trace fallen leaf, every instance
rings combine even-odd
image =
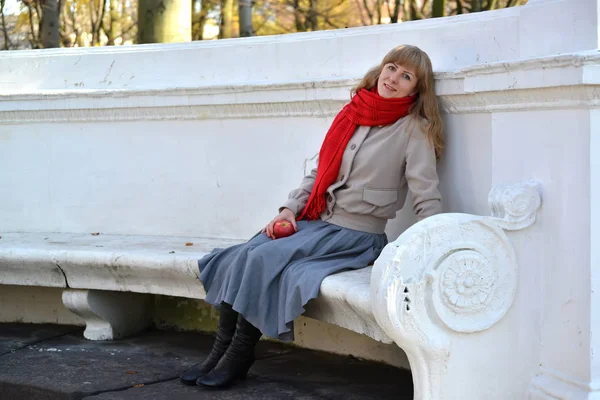
[[[135,371],[126,371],[126,374],[137,374],[137,372]]]
[[[169,254],[173,254],[176,252],[174,251],[170,251]]]
[[[137,388],[142,387],[145,385],[143,384],[137,384],[133,386],[133,388]]]
[[[94,232],[96,233],[91,233],[92,236],[97,236],[101,233],[98,232]]]
[[[193,243],[192,242],[188,242],[184,245],[187,246],[193,246]]]

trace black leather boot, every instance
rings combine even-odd
[[[218,363],[227,350],[232,341],[236,328],[238,313],[232,309],[231,305],[225,303],[221,303],[220,313],[216,338],[211,351],[204,361],[194,365],[180,375],[180,381],[185,384],[190,385],[196,385],[197,380],[211,371]]]
[[[197,380],[197,385],[209,388],[226,388],[230,386],[237,380],[244,380],[251,366],[255,362],[254,351],[255,347],[262,335],[260,330],[240,316],[233,340],[226,352],[217,365],[212,371]]]

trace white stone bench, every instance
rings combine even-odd
[[[405,230],[414,216],[407,206],[388,225],[388,237],[395,238],[372,268],[335,275],[324,280],[319,298],[310,303],[305,315],[365,334],[361,336],[313,320],[297,325],[299,344],[407,366],[400,347],[407,353],[415,384],[415,400],[597,399],[600,388],[598,358],[600,323],[594,312],[600,307],[598,229],[600,222],[598,139],[600,90],[597,17],[600,4],[595,0],[531,0],[523,7],[384,26],[189,44],[9,52],[0,57],[0,236],[0,282],[41,286],[0,286],[0,317],[10,321],[53,322],[74,321],[57,302],[63,289],[65,302],[85,316],[88,335],[117,337],[144,327],[146,300],[157,290],[198,299],[204,295],[196,279],[195,259],[221,243],[207,244],[197,237],[249,238],[309,170],[330,123],[348,99],[348,91],[373,63],[398,43],[416,44],[428,52],[436,69],[436,92],[443,106],[447,145],[438,169],[445,210],[485,215],[488,190],[497,184],[519,182],[533,177],[544,184],[544,209],[535,224],[525,230],[535,214],[537,196],[526,188],[510,191],[498,187],[491,193],[492,217],[451,214],[436,216]],[[8,232],[98,232],[98,237],[81,236],[103,247],[77,252],[75,243],[29,246]],[[175,73],[182,60],[188,65],[202,65],[201,73]],[[131,235],[114,237],[126,250],[101,242],[111,238],[108,233]],[[166,302],[185,309],[195,301]],[[176,252],[164,256],[158,243]],[[66,236],[48,234],[56,243]]]
[[[7,233],[0,239],[0,284],[52,287],[64,288],[63,303],[86,321],[85,337],[92,340],[107,340],[120,338],[140,332],[150,324],[149,299],[145,294],[156,294],[198,299],[203,299],[206,294],[198,277],[197,261],[214,248],[234,245],[242,241],[204,238],[151,236],[74,234],[56,233]],[[325,301],[317,303],[312,314],[320,319],[367,335],[386,344],[392,342],[378,326],[372,315],[369,288],[371,268],[343,273],[330,277],[324,282],[321,297]]]
[[[512,334],[510,327],[495,327],[512,305],[517,286],[517,261],[512,247],[504,231],[519,230],[532,225],[541,203],[538,187],[534,182],[508,187],[495,187],[490,194],[491,218],[464,214],[441,214],[415,224],[385,248],[373,267],[329,276],[323,281],[319,297],[309,304],[306,315],[368,336],[381,342],[398,344],[407,354],[413,375],[416,399],[441,399],[450,386],[463,384],[483,373],[498,374],[496,363],[490,359],[486,368],[475,373],[468,364],[483,354],[488,354],[495,341]],[[86,321],[85,337],[92,340],[115,339],[141,331],[150,324],[150,293],[201,299],[206,295],[198,278],[197,260],[214,248],[232,245],[240,242],[205,238],[47,233],[4,233],[0,242],[0,284],[54,287],[64,288],[62,299],[66,306]],[[458,390],[470,400],[468,387]]]

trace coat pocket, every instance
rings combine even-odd
[[[398,197],[397,189],[363,189],[363,200],[371,204],[382,207],[396,202]]]

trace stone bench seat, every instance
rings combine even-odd
[[[112,339],[132,334],[146,327],[148,321],[136,319],[137,326],[127,323],[118,325],[120,318],[114,309],[108,314],[100,309],[83,311],[92,307],[87,296],[74,296],[92,290],[94,298],[100,300],[104,294],[105,301],[125,299],[132,306],[137,305],[139,314],[144,315],[146,303],[141,296],[132,296],[131,293],[167,295],[204,300],[206,294],[198,276],[197,261],[213,249],[231,246],[243,242],[239,240],[190,237],[138,236],[131,235],[44,233],[4,233],[0,242],[0,284],[64,288],[63,301],[67,307],[84,318],[88,326],[84,335],[90,339]],[[393,341],[378,327],[371,310],[369,285],[372,267],[359,270],[343,272],[326,278],[322,284],[320,296],[311,302],[305,315],[367,335],[386,344]],[[104,319],[103,329],[98,324],[90,326],[90,312],[94,314],[93,320]],[[129,292],[126,297],[115,294]]]
[[[444,382],[468,382],[475,374],[491,376],[501,367],[499,359],[490,360],[490,356],[517,328],[504,319],[516,297],[518,264],[514,249],[505,231],[519,231],[534,224],[541,202],[539,183],[531,181],[512,186],[496,185],[488,195],[492,217],[463,214],[439,214],[416,223],[387,245],[372,267],[330,275],[322,283],[319,296],[307,305],[306,316],[343,327],[385,343],[395,343],[406,353],[413,376],[415,399],[431,400],[443,398]],[[201,299],[206,295],[198,278],[197,260],[215,248],[230,246],[241,241],[208,238],[52,233],[3,233],[0,242],[0,285],[42,286],[63,288],[62,301],[66,307],[81,317],[86,322],[85,337],[94,340],[114,339],[135,334],[151,324],[151,295],[156,294]],[[475,399],[477,387],[461,387],[462,398]]]

